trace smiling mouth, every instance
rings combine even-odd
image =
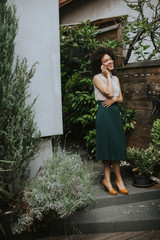
[[[108,67],[115,67],[113,66],[115,65],[112,64],[108,65]]]

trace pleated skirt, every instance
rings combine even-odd
[[[99,101],[98,105],[99,103],[98,109],[96,115],[96,161],[103,160],[112,161],[116,161],[125,160],[126,156],[126,150],[125,137],[124,133],[122,120],[120,114],[119,107],[117,103],[112,104],[109,108],[103,107],[102,105],[103,101]]]

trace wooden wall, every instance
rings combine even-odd
[[[123,96],[124,100],[124,105],[126,109],[136,109],[136,126],[134,130],[131,135],[127,135],[126,138],[127,146],[145,148],[147,148],[151,140],[150,132],[155,119],[160,118],[160,111],[158,111],[151,119],[150,116],[152,109],[152,100],[157,97],[158,93],[160,96],[160,60],[152,61],[140,63],[129,64],[122,68],[118,68],[118,75],[120,82]],[[149,94],[147,93],[149,89]]]

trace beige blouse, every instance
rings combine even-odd
[[[117,97],[119,96],[120,91],[118,83],[118,80],[116,76],[112,76],[112,85],[113,83],[114,96]],[[106,96],[102,94],[98,88],[93,84],[94,85],[94,89],[95,99],[97,101],[106,100],[107,98]],[[102,73],[98,75],[106,82],[107,85],[107,79]]]

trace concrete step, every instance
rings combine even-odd
[[[141,231],[145,231],[160,230],[160,202],[159,198],[154,200],[150,200],[138,202],[131,203],[105,207],[86,210],[81,211],[77,212],[70,217],[64,220],[55,219],[55,221],[51,221],[48,227],[49,236],[61,235],[66,234],[72,235],[73,234],[90,234],[107,233],[120,232]]]
[[[160,199],[160,189],[141,188],[135,187],[132,184],[133,179],[128,177],[123,181],[125,181],[125,185],[129,191],[129,194],[127,195],[119,194],[118,191],[116,196],[112,196],[107,193],[109,192],[104,192],[102,183],[97,183],[99,184],[95,185],[95,195],[94,199],[95,203],[94,202],[93,208],[100,208],[108,206],[114,206],[124,204],[140,202],[145,200],[145,201],[149,200]],[[115,185],[113,182],[113,187],[117,190]]]
[[[81,211],[76,213],[70,220],[76,223],[78,228],[83,234],[94,233],[120,232],[123,231],[139,231],[152,230],[156,230],[160,229],[160,202],[159,198],[154,200],[151,200],[131,203],[105,207],[99,208],[91,209],[87,211]]]

